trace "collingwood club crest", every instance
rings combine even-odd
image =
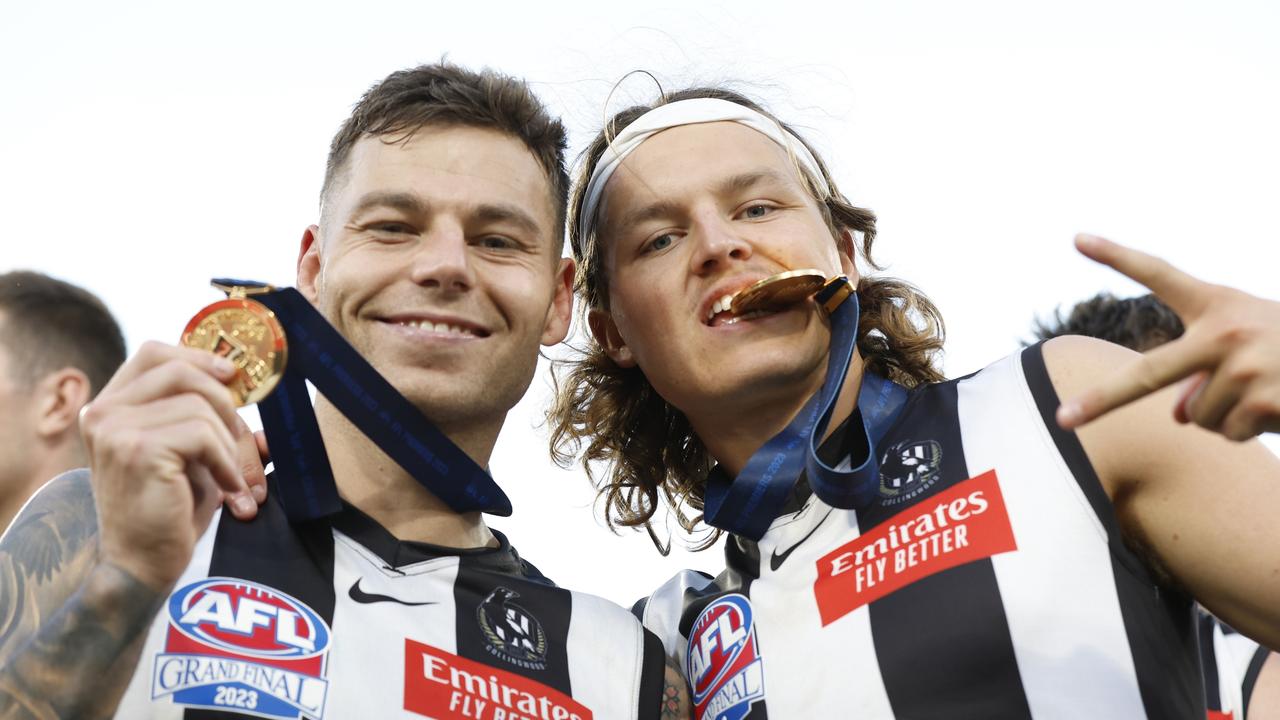
[[[942,452],[940,444],[932,440],[915,442],[907,440],[895,444],[886,451],[880,462],[880,494],[886,504],[890,505],[905,501],[923,492],[934,484],[939,477]]]
[[[546,666],[547,638],[538,620],[525,609],[511,600],[520,596],[516,591],[503,587],[498,587],[491,592],[477,608],[476,615],[489,652],[510,663],[526,669],[543,670]]]

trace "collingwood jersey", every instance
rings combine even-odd
[[[1208,720],[1246,720],[1251,697],[1262,668],[1270,653],[1266,647],[1242,635],[1202,610],[1198,616],[1199,639],[1208,713]]]
[[[1145,565],[1123,542],[1111,504],[1075,435],[1059,430],[1053,416],[1058,403],[1038,345],[967,378],[916,388],[880,446],[880,487],[875,503],[864,511],[833,509],[799,484],[795,499],[758,542],[728,536],[725,571],[715,579],[693,572],[680,573],[635,609],[688,674],[697,718],[704,720],[819,718],[881,719],[976,718],[1205,719],[1206,713],[1191,598],[1157,583]],[[824,447],[833,466],[850,452],[839,430]]]
[[[166,720],[421,718],[498,720],[596,720],[658,717],[665,663],[659,641],[623,609],[593,596],[557,588],[517,554],[500,533],[500,548],[457,550],[397,540],[382,527],[350,505],[333,518],[297,526],[289,524],[277,500],[262,505],[258,518],[246,524],[222,513],[199,541],[191,562],[149,630],[138,665],[115,717]]]

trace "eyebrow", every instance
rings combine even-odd
[[[354,208],[351,214],[356,215],[376,207],[387,207],[403,211],[407,213],[421,213],[427,209],[425,204],[415,194],[399,192],[372,192],[363,196]]]
[[[714,187],[713,192],[717,195],[729,195],[742,192],[764,183],[773,183],[784,186],[790,184],[790,177],[771,169],[762,169],[737,174],[719,181]],[[624,233],[636,225],[652,220],[677,214],[680,208],[679,203],[671,200],[660,200],[626,213],[618,223],[619,230]]]
[[[539,237],[545,232],[541,225],[527,212],[518,206],[504,203],[484,203],[474,207],[473,214],[477,219],[488,222],[511,222],[527,232]]]
[[[541,235],[544,231],[540,224],[527,212],[518,206],[507,203],[480,203],[469,208],[469,214],[475,219],[485,222],[510,222],[533,235]],[[387,207],[411,214],[426,214],[429,210],[429,204],[417,195],[403,192],[371,192],[362,197],[353,210],[353,216],[377,207]]]
[[[729,177],[717,184],[716,188],[717,194],[730,194],[743,191],[764,183],[775,183],[779,185],[790,185],[791,178],[772,169],[764,169],[745,172]]]

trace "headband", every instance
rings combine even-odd
[[[595,226],[595,217],[607,183],[626,157],[650,137],[664,130],[679,126],[724,121],[737,122],[759,132],[787,150],[810,175],[824,194],[830,192],[817,161],[805,145],[794,135],[783,128],[780,123],[754,110],[730,101],[713,98],[697,98],[677,101],[659,106],[647,112],[628,125],[611,141],[594,168],[586,186],[579,240],[584,247],[588,236]]]

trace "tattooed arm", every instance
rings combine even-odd
[[[93,472],[75,471],[56,478],[30,501],[0,542],[0,718],[97,718],[112,717],[136,665],[146,631],[172,586],[189,563],[195,544],[225,496],[237,517],[250,518],[257,508],[236,465],[237,456],[260,470],[251,435],[236,442],[238,417],[222,382],[235,369],[210,353],[149,343],[120,369],[82,416],[81,427]]]
[[[687,720],[692,718],[692,709],[690,701],[688,685],[677,663],[667,656],[664,679],[662,705],[659,717],[663,720]]]
[[[80,469],[56,478],[31,500],[0,542],[0,684],[0,718],[85,718],[110,717],[136,664],[142,638],[163,597],[116,566],[97,563],[97,522],[88,472]]]

